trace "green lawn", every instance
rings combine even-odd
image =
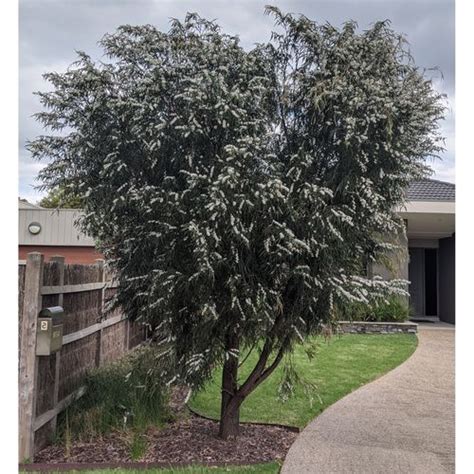
[[[310,361],[302,346],[298,347],[293,356],[294,364],[300,374],[317,387],[308,395],[300,385],[296,388],[294,396],[286,402],[279,402],[277,394],[277,390],[284,368],[280,365],[271,376],[244,401],[241,411],[241,420],[246,421],[278,423],[303,427],[326,408],[342,397],[396,367],[413,353],[418,342],[415,335],[400,334],[392,335],[348,335],[334,336],[327,342],[320,338],[314,340],[317,345],[316,356]],[[190,403],[191,408],[203,415],[218,418],[220,410],[220,392],[221,370],[219,369],[210,383],[202,390],[194,395]],[[257,354],[252,354],[242,368],[242,378],[248,374],[256,362]]]
[[[276,462],[272,462],[250,466],[220,467],[210,467],[192,466],[184,468],[156,469],[142,469],[138,470],[134,469],[109,469],[70,471],[70,474],[132,474],[182,474],[238,474],[277,474],[280,469],[280,465]],[[26,470],[21,472],[26,474]]]

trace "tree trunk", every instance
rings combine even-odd
[[[225,440],[231,437],[237,437],[239,434],[239,426],[240,406],[243,401],[251,392],[271,375],[282,359],[284,352],[284,344],[281,345],[272,363],[267,366],[268,359],[273,350],[273,342],[268,338],[264,345],[258,361],[252,372],[239,388],[237,384],[239,361],[239,357],[228,356],[224,362],[222,378],[222,392],[219,437]],[[238,355],[239,341],[238,335],[231,334],[226,337],[225,348],[228,355],[230,350]]]
[[[238,351],[239,347],[239,343],[238,336],[234,334],[230,334],[226,339],[226,348],[227,358],[224,363],[222,378],[221,413],[220,420],[219,437],[226,439],[238,436],[239,430],[240,403],[235,395],[238,389],[237,383],[238,373],[239,358],[229,355],[229,350]]]
[[[236,438],[239,434],[240,410],[240,405],[235,396],[227,406],[223,414],[221,415],[219,431],[219,437],[225,440],[232,438]]]

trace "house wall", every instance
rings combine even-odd
[[[82,216],[82,210],[76,209],[46,209],[20,203],[19,214],[19,260],[26,260],[28,252],[39,252],[43,254],[45,261],[49,261],[52,256],[63,255],[67,264],[93,264],[98,259],[103,258],[102,254],[96,250],[94,240],[83,233],[77,224]],[[41,224],[41,230],[39,234],[34,235],[29,232],[28,227],[33,221]]]
[[[104,256],[93,247],[89,246],[85,246],[81,247],[77,246],[59,246],[25,245],[19,245],[19,260],[26,260],[28,252],[39,252],[43,254],[45,262],[49,261],[52,256],[60,255],[65,257],[65,263],[70,264],[93,264],[98,259],[102,259]]]
[[[18,231],[19,245],[52,246],[76,246],[80,247],[85,246],[94,246],[94,240],[82,232],[77,224],[82,215],[82,211],[74,209],[61,209],[57,210],[53,209],[37,208],[34,209],[28,208],[19,209],[19,229]],[[33,222],[38,222],[41,226],[40,234],[34,235],[28,231],[28,225]]]
[[[408,243],[408,247],[411,248],[431,248],[435,249],[439,248],[439,239],[409,239]]]
[[[408,241],[405,235],[401,234],[401,233],[393,238],[393,243],[400,246],[400,250],[396,252],[392,252],[386,256],[386,260],[372,265],[372,275],[377,275],[386,280],[399,279],[403,279],[408,280]]]
[[[452,237],[440,239],[439,242],[439,299],[439,316],[441,321],[447,322],[453,324],[455,323],[455,236],[453,235]]]

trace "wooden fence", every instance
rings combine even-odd
[[[104,313],[104,304],[115,292],[116,285],[106,274],[102,259],[93,265],[64,264],[64,256],[52,257],[49,263],[44,263],[43,254],[34,252],[29,254],[27,260],[19,265],[19,461],[32,460],[35,453],[50,441],[55,432],[58,414],[84,393],[83,379],[87,371],[119,358],[146,338],[146,331],[143,325],[130,322],[120,310]],[[51,356],[36,356],[36,328],[40,309],[58,305],[64,308],[64,333],[62,349]]]

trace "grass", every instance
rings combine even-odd
[[[347,394],[375,379],[399,365],[413,353],[418,342],[415,335],[402,334],[374,335],[347,334],[340,336],[335,336],[327,341],[321,338],[315,338],[312,342],[317,344],[316,356],[310,361],[303,346],[297,347],[293,356],[293,365],[301,376],[315,386],[308,391],[301,385],[296,386],[294,395],[285,402],[280,401],[278,397],[278,389],[285,369],[282,363],[270,377],[245,400],[241,409],[241,421],[270,422],[303,427],[326,408]],[[201,414],[218,419],[220,411],[220,392],[221,370],[217,369],[213,378],[202,390],[194,395],[190,403],[191,408]],[[240,376],[244,378],[255,365],[257,357],[255,353],[250,356],[242,367]]]
[[[146,448],[144,439],[141,435],[148,425],[163,426],[172,417],[167,407],[167,395],[159,375],[160,366],[156,359],[157,353],[152,347],[140,347],[118,361],[91,371],[86,378],[85,383],[87,390],[83,396],[59,415],[57,442],[63,442],[67,447],[74,441],[88,441],[116,429],[131,429],[133,436],[131,443],[131,453],[132,459],[139,459]]]
[[[130,453],[132,461],[138,461],[142,458],[146,451],[147,445],[145,437],[139,432],[135,431],[132,436],[132,439],[130,449]]]
[[[249,466],[209,467],[193,466],[183,468],[145,469],[135,470],[137,469],[105,469],[82,471],[68,471],[72,474],[93,474],[97,473],[104,474],[180,474],[228,474],[226,473],[235,474],[275,474],[279,472],[281,466],[276,462],[272,462]]]

